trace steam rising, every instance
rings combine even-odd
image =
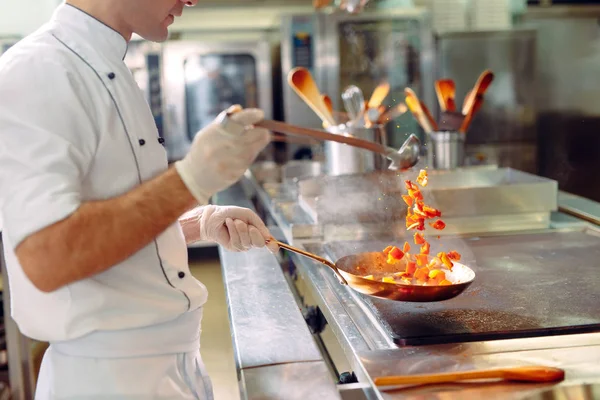
[[[407,207],[401,196],[407,194],[404,183],[405,179],[415,182],[421,168],[425,168],[426,162],[422,160],[415,167],[407,171],[381,171],[365,174],[331,177],[320,177],[320,186],[316,204],[318,222],[326,226],[325,234],[326,249],[334,259],[361,252],[381,251],[389,245],[401,246],[406,240],[412,246],[411,253],[418,253],[418,248],[413,241],[414,231],[406,231],[405,220]],[[442,219],[447,225],[446,229],[439,231],[428,225],[436,219],[426,222],[425,238],[431,244],[431,255],[440,252],[458,251],[462,256],[461,262],[474,270],[477,263],[468,243],[478,238],[459,237],[465,230],[465,219],[450,215],[446,217],[444,213],[445,209],[453,209],[452,205],[439,201],[434,193],[445,187],[443,176],[449,172],[428,170],[431,184],[421,189],[427,205],[439,209],[442,213]],[[453,221],[461,222],[455,225]]]

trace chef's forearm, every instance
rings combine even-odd
[[[95,275],[108,269],[127,258],[145,246],[177,220],[180,216],[194,205],[196,201],[184,184],[175,170],[171,168],[166,172],[123,195],[109,200],[88,202],[84,203],[70,216],[26,238],[16,249],[16,254],[26,275],[37,288],[46,292],[53,291],[67,284]]]

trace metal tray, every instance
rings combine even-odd
[[[557,210],[558,185],[555,181],[508,168],[491,170],[480,169],[444,172],[432,171],[429,178],[429,184],[423,191],[426,203],[441,210],[450,233],[462,233],[501,230],[528,229],[539,229],[549,226],[551,212]],[[299,202],[316,223],[329,224],[373,223],[403,220],[406,214],[406,207],[400,195],[406,194],[403,181],[415,178],[416,172],[391,174],[386,172],[344,177],[320,177],[301,180],[298,185]]]

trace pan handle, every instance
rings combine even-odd
[[[331,268],[336,274],[343,285],[348,285],[348,283],[339,271],[335,264],[319,256],[281,242],[271,238],[268,242],[276,243],[280,247],[303,256],[310,258],[323,264]]]

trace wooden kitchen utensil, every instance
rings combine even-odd
[[[380,124],[384,124],[388,122],[397,118],[407,112],[408,110],[407,106],[403,103],[400,103],[390,108],[381,115],[379,121]]]
[[[333,118],[322,98],[319,90],[310,72],[306,68],[300,67],[292,69],[288,75],[288,83],[292,88],[321,119],[326,125],[333,126],[336,124]]]
[[[322,93],[321,98],[327,109],[332,116],[334,115],[334,111],[332,102],[331,98],[327,95]]]
[[[305,138],[301,137],[291,136],[280,134],[271,134],[271,141],[273,142],[290,143],[304,145],[311,145],[309,146],[315,145],[319,143],[318,141],[310,138]]]
[[[431,124],[429,119],[423,110],[420,101],[412,89],[406,87],[405,92],[406,97],[405,101],[408,108],[421,126],[424,130],[424,131],[428,133],[433,131],[433,128]]]
[[[466,115],[458,131],[465,134],[472,121],[474,116],[480,109],[483,104],[483,97],[484,96],[480,95],[475,97],[473,104]]]
[[[563,381],[565,374],[563,370],[556,368],[541,366],[528,366],[524,367],[505,368],[474,371],[464,371],[434,374],[413,375],[403,376],[388,376],[375,378],[374,383],[378,386],[409,385],[416,385],[440,383],[448,383],[466,380],[497,379],[522,382],[552,382]]]
[[[430,124],[430,125],[434,131],[438,131],[438,127],[436,122],[427,106],[421,101],[420,104],[421,108],[423,112]]]
[[[483,96],[488,89],[494,79],[494,75],[492,71],[486,70],[481,74],[473,88],[467,95],[463,104],[462,113],[466,116],[469,112],[469,111],[473,106],[478,96]]]
[[[390,89],[390,83],[381,83],[375,88],[369,101],[367,107],[369,109],[377,109],[383,102],[389,93]]]
[[[278,121],[264,120],[252,125],[259,127],[263,127],[273,132],[286,133],[284,134],[303,136],[325,141],[331,141],[345,144],[371,151],[382,155],[391,160],[393,162],[389,169],[399,169],[404,170],[412,167],[419,161],[420,148],[421,144],[418,138],[412,133],[404,143],[398,150],[381,144],[344,135],[331,133],[314,129],[304,128]]]
[[[455,84],[453,80],[449,79],[441,79],[436,82],[435,87],[438,100],[442,112],[452,112],[456,111],[455,94]]]

